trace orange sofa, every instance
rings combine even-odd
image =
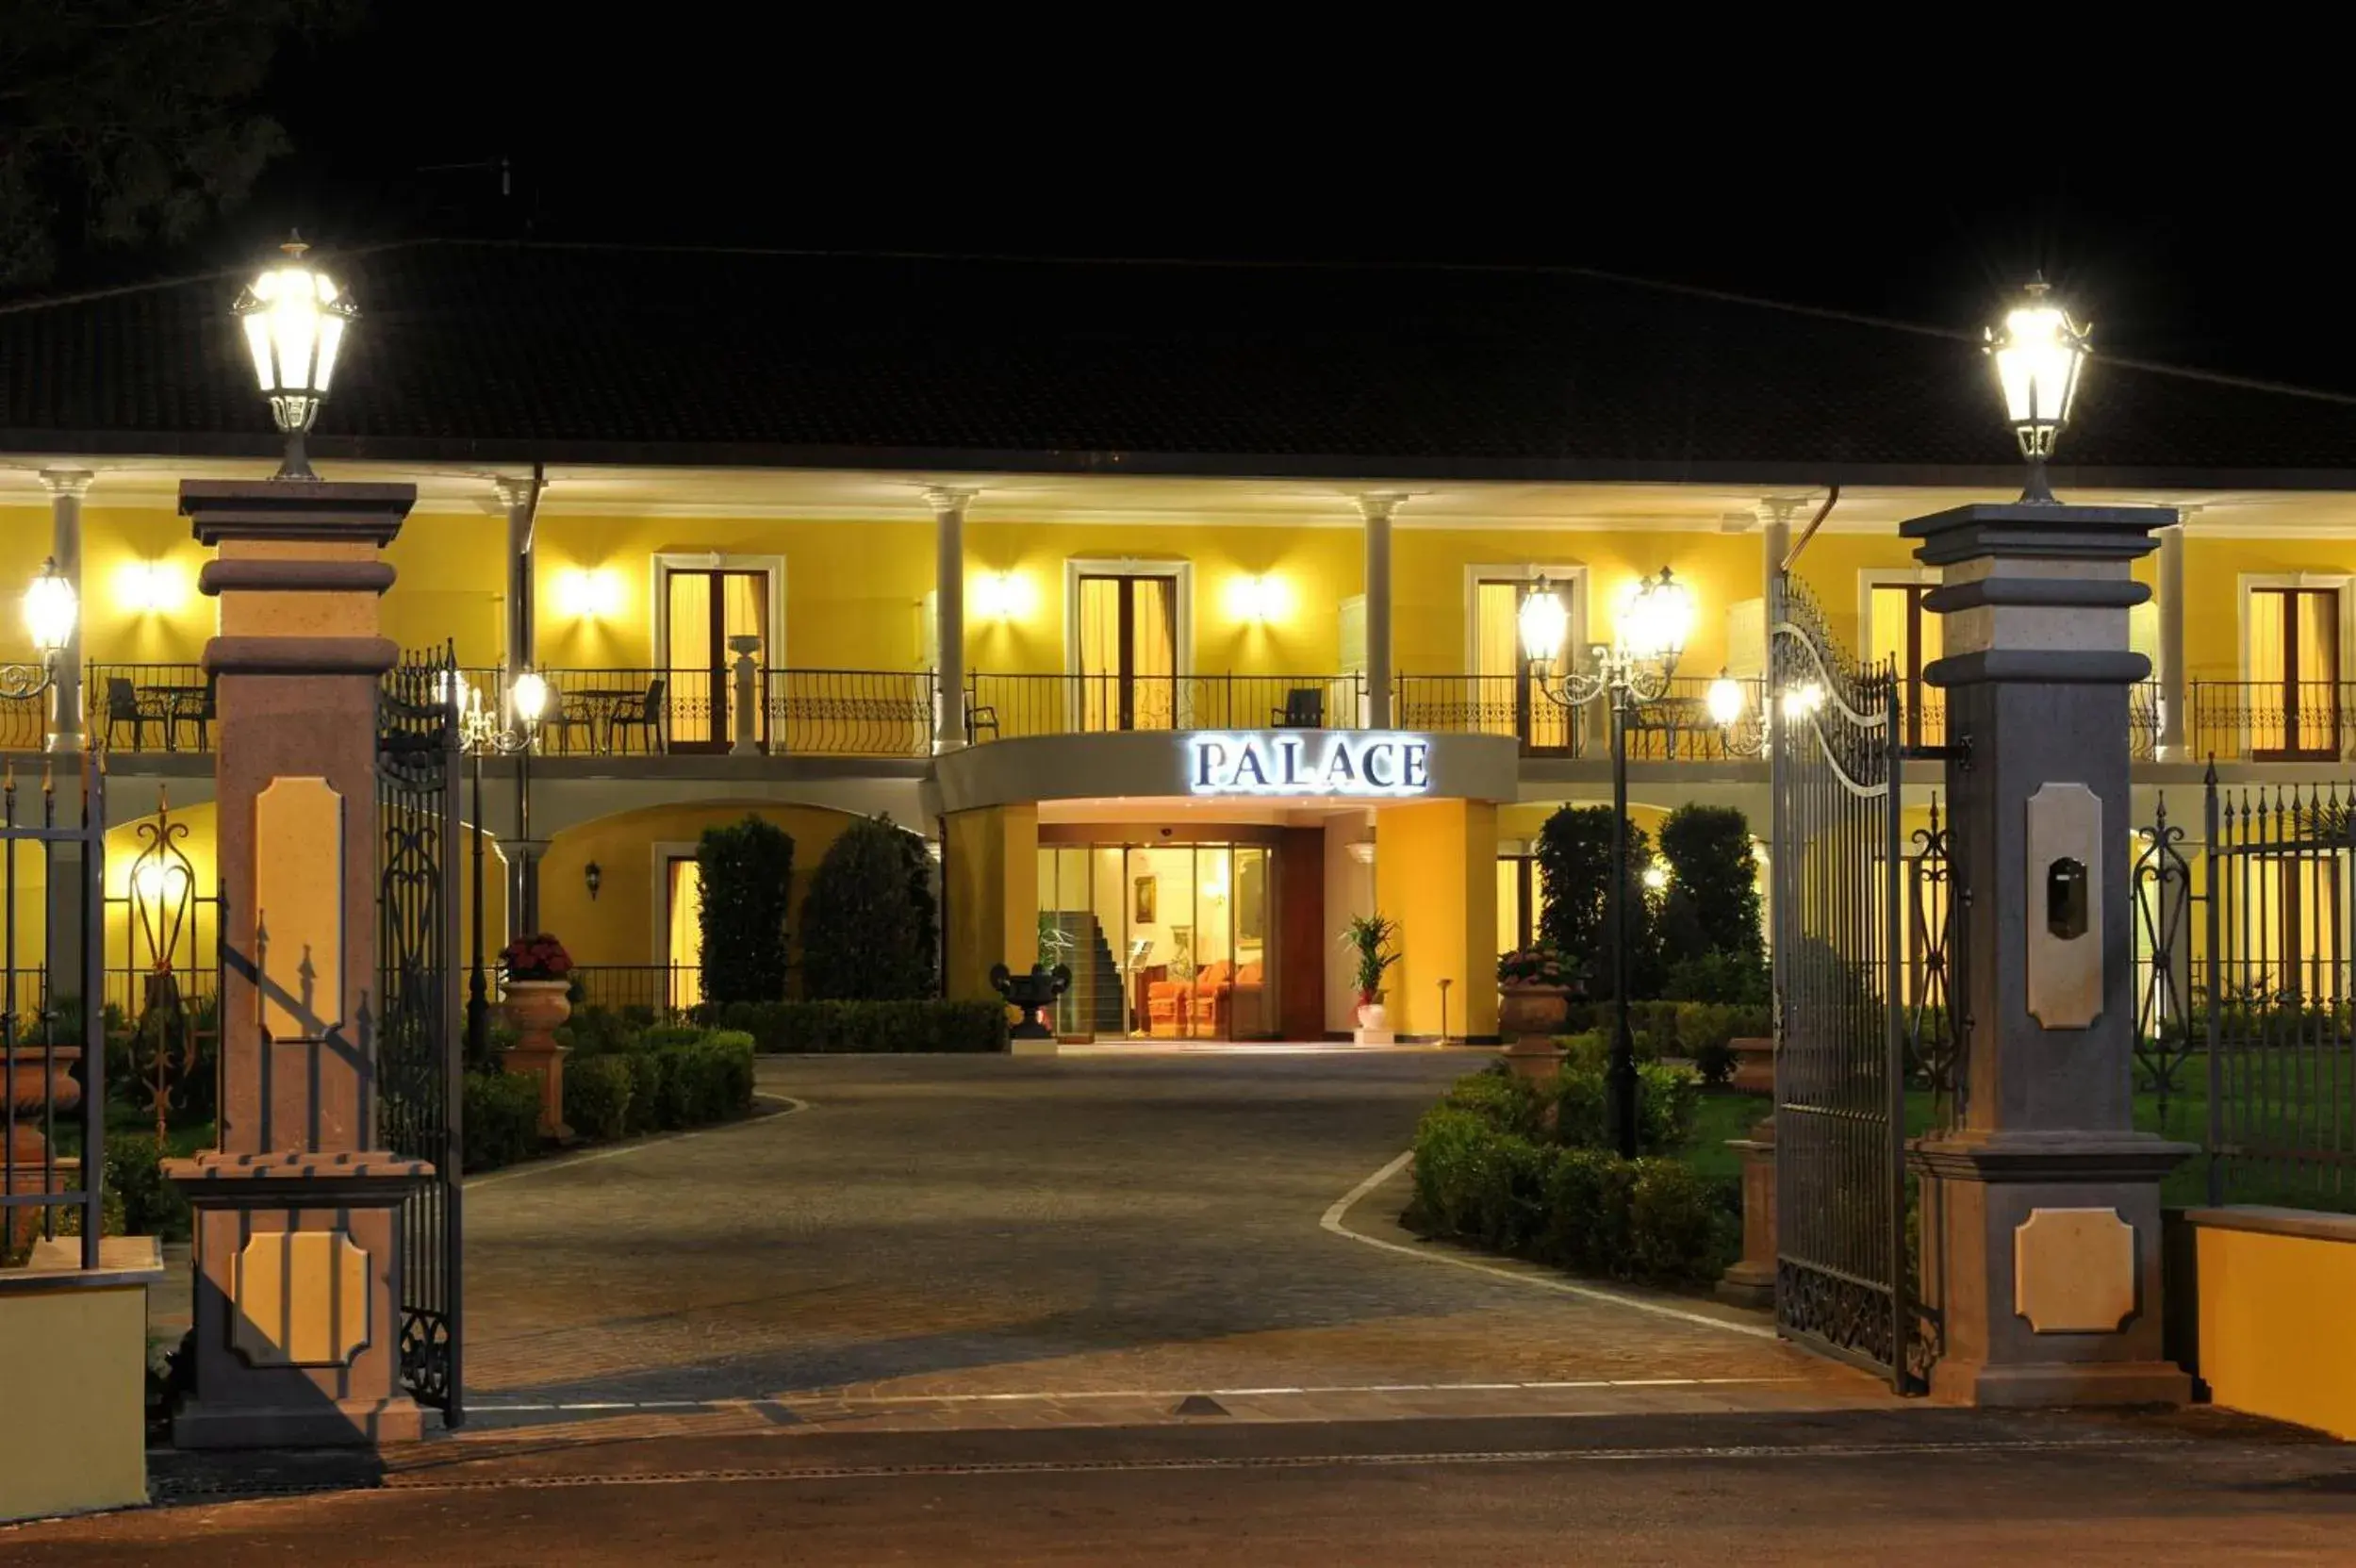
[[[1192,1008],[1193,1033],[1199,1037],[1231,1038],[1238,1030],[1256,1034],[1264,1032],[1264,966],[1258,962],[1246,963],[1239,968],[1225,960],[1207,965],[1197,976]]]

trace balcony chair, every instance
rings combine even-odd
[[[999,739],[999,721],[993,705],[968,705],[964,718],[965,736],[968,745],[978,744],[980,731],[986,728],[992,740]]]
[[[107,677],[105,717],[107,742],[112,745],[118,726],[128,724],[131,728],[131,751],[145,750],[144,730],[148,723],[156,723],[169,738],[169,719],[166,710],[152,699],[142,698],[129,677]]]
[[[620,700],[606,718],[606,750],[609,754],[618,754],[618,733],[626,729],[642,730],[646,735],[649,754],[667,751],[664,729],[667,677],[657,676],[650,680],[647,691],[640,698]],[[715,735],[716,740],[725,740],[729,737]]]
[[[209,725],[218,719],[218,675],[208,673],[202,697],[193,710],[171,709],[167,722],[174,732],[182,721],[190,724],[195,732],[195,751],[202,751],[207,750]]]
[[[1325,692],[1316,687],[1288,689],[1284,706],[1271,715],[1276,727],[1290,729],[1321,729],[1325,727]]]

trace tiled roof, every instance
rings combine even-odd
[[[312,446],[321,454],[404,459],[1058,469],[1368,476],[1975,482],[2016,469],[1983,357],[1972,338],[1564,270],[1305,267],[889,257],[419,240],[329,257],[365,312]],[[227,311],[239,279],[219,275],[0,309],[0,450],[267,454],[275,447]],[[2101,359],[2089,374],[2056,477],[2066,483],[2356,484],[2356,403]]]

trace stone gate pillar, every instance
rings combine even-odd
[[[2189,1379],[2162,1358],[2160,1179],[2191,1150],[2133,1130],[2131,1090],[2135,1012],[2130,918],[2129,690],[2150,673],[2147,659],[2129,651],[2129,609],[2150,594],[2129,572],[2176,514],[2169,510],[2046,503],[1969,505],[1904,523],[1919,560],[1945,572],[1925,605],[1945,617],[1945,654],[1925,674],[1945,695],[1952,865],[1967,900],[1955,916],[1956,998],[1964,1025],[1955,1126],[1916,1143],[1912,1162],[1922,1178],[1922,1271],[1930,1305],[1943,1314],[1943,1352],[1932,1374],[1932,1395],[1945,1402],[2011,1406],[2183,1401]]]
[[[369,1444],[420,1436],[420,1409],[398,1387],[402,1324],[396,1208],[432,1166],[381,1149],[373,1020],[377,944],[376,698],[397,649],[379,635],[378,602],[394,573],[380,558],[416,498],[411,486],[276,480],[184,483],[179,504],[201,542],[219,548],[200,585],[221,600],[219,635],[206,646],[205,667],[218,684],[217,809],[225,947],[220,1014],[220,1147],[166,1166],[195,1208],[194,1387],[174,1423],[181,1446]]]

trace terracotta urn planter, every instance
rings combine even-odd
[[[1550,1042],[1564,1032],[1568,1015],[1570,990],[1567,986],[1511,982],[1499,986],[1499,1031],[1510,1040],[1540,1039]]]
[[[528,1074],[539,1080],[541,1094],[540,1134],[560,1142],[569,1142],[574,1135],[563,1117],[563,1063],[570,1048],[556,1042],[552,1032],[569,1017],[568,982],[563,980],[508,980],[503,985],[503,1009],[517,1040],[503,1052],[503,1071]]]
[[[78,1184],[79,1161],[60,1160],[53,1167],[44,1187],[44,1167],[48,1146],[41,1129],[44,1105],[62,1114],[80,1104],[80,1086],[70,1072],[82,1054],[79,1048],[20,1046],[0,1054],[0,1095],[13,1112],[13,1124],[0,1151],[8,1190],[20,1195],[73,1191]],[[42,1210],[36,1206],[14,1206],[0,1223],[0,1252],[21,1252],[41,1232]]]

